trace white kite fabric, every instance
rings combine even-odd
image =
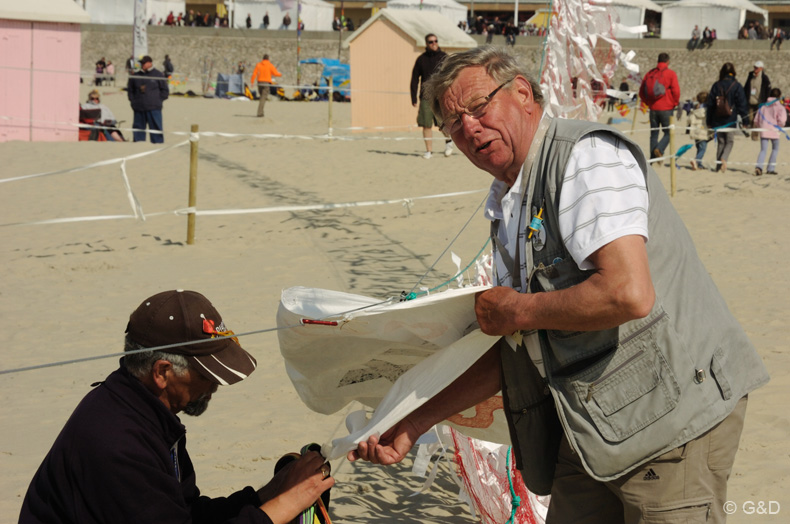
[[[555,16],[551,16],[551,25],[544,43],[545,55],[541,78],[541,88],[546,100],[545,110],[550,116],[596,121],[600,114],[619,61],[628,70],[637,74],[640,68],[633,61],[634,51],[625,54],[615,36],[617,31],[627,29],[619,26],[619,16],[609,0],[555,0],[552,5]],[[642,28],[632,28],[636,32]]]
[[[325,414],[334,413],[355,400],[376,410],[369,421],[361,411],[348,416],[349,436],[323,445],[322,453],[329,460],[342,456],[371,435],[382,433],[444,388],[464,372],[498,340],[475,329],[474,294],[488,288],[481,285],[436,293],[403,302],[384,303],[368,297],[327,290],[299,287],[283,290],[277,318],[279,340],[287,372],[303,402],[312,410]],[[450,418],[456,427],[467,435],[507,444],[509,439],[500,396],[473,408],[474,412]],[[303,323],[303,319],[322,320],[322,324]]]

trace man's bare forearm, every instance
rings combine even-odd
[[[408,417],[421,431],[426,431],[432,426],[495,395],[501,388],[499,345],[498,343],[491,348],[462,375]]]

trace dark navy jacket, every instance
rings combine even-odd
[[[24,500],[19,520],[20,524],[33,523],[115,524],[124,523],[240,523],[271,524],[271,519],[258,507],[261,503],[255,489],[248,487],[225,498],[211,498],[200,495],[193,466],[186,448],[185,428],[177,417],[137,379],[130,375],[123,365],[107,377],[106,381],[87,394],[72,414],[33,478]]]
[[[728,76],[713,84],[706,100],[706,119],[708,127],[713,128],[735,123],[739,114],[744,124],[748,124],[748,109],[747,100],[743,88],[734,77]],[[733,113],[727,117],[720,117],[715,114],[715,97],[725,94]]]
[[[169,92],[168,81],[163,73],[154,68],[152,68],[147,71],[141,70],[130,76],[127,84],[128,98],[134,111],[140,111],[161,110],[163,105],[163,101],[168,98]]]
[[[417,94],[419,85],[419,94],[421,99],[424,93],[424,85],[437,68],[439,64],[446,55],[446,53],[440,49],[436,51],[427,50],[417,58],[413,68],[410,86],[411,99],[414,105],[418,102]]]

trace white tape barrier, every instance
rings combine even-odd
[[[90,164],[67,169],[47,172],[2,179],[0,179],[0,183],[3,183],[28,179],[71,173],[112,164],[125,162],[127,160],[132,160],[159,153],[167,150],[177,148],[189,144],[188,140],[176,144],[161,148],[145,152],[135,154],[124,157],[115,158],[101,161]]]
[[[202,131],[197,134],[208,137],[280,139],[321,140],[354,141],[368,140],[391,141],[426,140],[422,137],[409,136],[405,137],[392,137],[370,136],[363,135],[359,136],[339,136],[328,134],[312,135],[269,134],[253,134],[237,133]],[[184,136],[194,136],[191,132],[177,131],[163,131],[138,129],[126,127],[110,127],[91,124],[86,124],[71,122],[45,121],[4,116],[0,116],[1,120],[15,120],[41,124],[59,125],[90,129],[113,130],[130,132],[141,131],[153,134]],[[352,130],[375,129],[385,130],[387,127],[366,128],[362,127],[352,127],[348,128],[338,128]],[[406,129],[410,130],[418,126],[405,125],[407,126],[392,126],[392,128]],[[440,136],[432,138],[432,140],[447,140],[440,134]]]
[[[474,190],[395,199],[326,204],[301,206],[284,206],[264,208],[206,210],[200,211],[193,207],[177,209],[173,211],[150,213],[143,214],[142,209],[134,195],[129,192],[129,199],[135,214],[129,215],[110,215],[75,217],[50,219],[30,222],[2,224],[0,227],[7,226],[19,226],[82,222],[121,219],[138,219],[142,220],[156,216],[174,215],[181,216],[191,214],[198,216],[211,216],[285,212],[339,209],[357,207],[365,207],[379,205],[401,204],[409,210],[415,201],[431,199],[455,197],[488,192],[488,189]]]

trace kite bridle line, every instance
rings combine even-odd
[[[306,325],[303,318],[298,324],[262,329],[207,339],[201,339],[159,346],[72,359],[10,369],[0,369],[0,375],[16,373],[91,361],[151,351],[158,351],[165,350],[170,348],[203,343],[221,338],[239,337],[276,331],[298,327]],[[465,230],[488,198],[487,194],[458,233],[413,287],[409,293],[402,292],[400,296],[393,296],[382,301],[342,312],[330,314],[315,320],[322,321],[321,326],[326,319],[346,316],[351,313],[393,303],[399,300],[410,300],[422,295],[427,294],[453,282],[470,267],[479,257],[488,244],[490,238],[486,241],[481,249],[468,265],[452,278],[428,290],[415,293],[414,291],[447,252],[453,244]]]
[[[452,246],[459,237],[465,230],[479,211],[488,198],[488,193],[482,200],[461,229],[449,243],[447,246],[415,284],[409,292],[401,295],[403,299],[410,300],[421,294],[425,294],[426,292],[415,293],[414,291],[422,282],[428,274],[432,271],[436,265]],[[433,290],[443,286],[452,281],[469,268],[473,262],[477,260],[477,255],[468,266],[455,277],[432,289]],[[486,242],[480,252],[484,249],[488,242]]]

